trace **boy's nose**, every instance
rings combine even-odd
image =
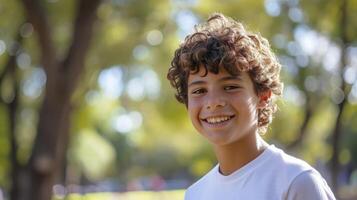
[[[211,110],[212,110],[226,106],[226,101],[221,98],[216,96],[217,97],[211,97],[211,98],[207,100],[206,105],[206,109]]]

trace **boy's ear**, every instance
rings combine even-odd
[[[271,90],[268,90],[261,92],[258,97],[259,98],[258,107],[259,108],[264,108],[268,105],[272,94]]]

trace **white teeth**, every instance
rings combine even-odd
[[[211,124],[215,123],[218,123],[226,121],[230,119],[230,117],[228,116],[225,116],[221,117],[210,117],[205,120],[209,123],[213,123]]]

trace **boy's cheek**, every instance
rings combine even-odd
[[[192,122],[194,123],[196,119],[197,121],[199,114],[199,108],[198,104],[192,101],[189,103],[188,104],[188,111],[189,117],[190,117]]]
[[[196,115],[196,118],[199,114],[200,110],[200,104],[196,102],[191,101],[188,105],[188,112],[189,112],[191,117],[195,117]]]
[[[188,98],[187,106],[189,111],[192,109],[194,109],[197,105],[197,101],[193,98]]]

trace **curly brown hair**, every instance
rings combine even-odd
[[[200,66],[204,67],[206,73],[211,73],[218,74],[220,69],[225,69],[229,74],[234,76],[241,72],[247,72],[252,80],[256,94],[259,95],[263,92],[267,91],[271,91],[272,95],[268,102],[267,106],[258,110],[258,124],[260,133],[265,133],[268,126],[272,120],[272,116],[277,107],[273,99],[276,96],[281,96],[283,85],[279,78],[281,66],[273,53],[267,40],[259,35],[246,31],[242,24],[234,20],[219,13],[215,13],[204,23],[196,25],[194,33],[187,36],[176,51],[167,75],[168,79],[177,92],[176,97],[179,102],[183,103],[187,106],[188,101],[187,90],[188,78],[190,74],[198,73]]]

